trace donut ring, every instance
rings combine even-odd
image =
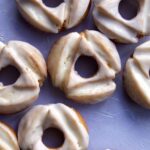
[[[130,20],[127,20],[122,17],[119,12],[119,8],[118,8],[121,1],[122,0],[112,0],[110,3],[110,0],[95,0],[95,7],[93,13],[94,18],[95,22],[96,25],[99,30],[106,34],[109,38],[113,39],[118,42],[125,43],[134,43],[138,42],[138,37],[144,36],[150,34],[150,28],[149,24],[150,20],[150,10],[149,6],[150,4],[150,0],[141,0],[137,1],[139,2],[140,9],[137,15],[137,16]]]
[[[8,114],[9,113],[14,113],[26,108],[36,100],[39,94],[40,90],[40,86],[42,86],[43,82],[45,79],[47,75],[46,63],[41,53],[34,47],[27,43],[18,41],[11,41],[6,45],[4,45],[4,44],[0,42],[0,70],[6,67],[7,66],[11,65],[17,68],[20,73],[20,76],[14,84],[6,86],[4,86],[2,82],[0,85],[0,113]]]
[[[150,68],[150,41],[149,41],[145,43],[136,48],[132,58],[129,58],[126,64],[126,66],[124,76],[124,81],[126,90],[128,94],[131,98],[133,100],[137,103],[147,108],[150,108],[150,76],[149,72]]]
[[[3,150],[20,150],[16,136],[14,131],[10,127],[5,124],[1,122],[0,123],[0,149]]]
[[[25,19],[31,24],[35,27],[43,31],[48,32],[57,33],[64,28],[67,29],[71,28],[75,26],[81,22],[85,17],[88,12],[90,5],[90,1],[92,0],[64,0],[59,6],[54,8],[48,7],[44,4],[42,0],[16,0],[20,12]]]
[[[102,34],[96,31],[87,30],[79,34],[75,32],[69,34],[61,38],[54,45],[49,55],[48,62],[48,70],[50,75],[52,79],[53,85],[62,89],[66,93],[67,97],[78,102],[83,103],[90,103],[90,104],[102,101],[113,93],[116,88],[116,84],[112,81],[115,77],[116,73],[118,73],[121,69],[121,65],[119,56],[115,46],[111,41]],[[93,77],[89,78],[83,78],[75,71],[74,67],[77,60],[81,55],[89,56],[93,57],[96,61],[99,67],[98,71]]]
[[[64,150],[85,150],[88,148],[89,138],[87,128],[83,118],[80,116],[81,115],[71,108],[68,107],[63,104],[50,104],[52,105],[43,106],[45,105],[40,105],[35,107],[22,118],[20,125],[19,123],[18,137],[20,148],[22,148],[22,150],[59,150],[59,149]],[[58,148],[54,149],[49,148],[44,145],[42,141],[42,138],[43,132],[47,129],[52,127],[55,127],[61,130],[64,134],[65,140],[62,146]]]

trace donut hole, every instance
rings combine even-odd
[[[93,76],[97,73],[99,67],[98,66],[98,65],[96,61],[93,57],[89,56],[81,55],[77,60],[75,66],[75,71],[77,71],[80,76],[85,78],[89,78]]]
[[[65,140],[64,135],[62,131],[56,128],[47,128],[49,129],[45,130],[43,135],[42,140],[44,144],[45,145],[50,148],[58,148],[62,146]]]
[[[45,5],[49,7],[56,7],[58,6],[63,2],[65,1],[61,0],[42,0]]]
[[[20,75],[20,72],[13,66],[10,65],[4,68],[0,71],[0,82],[4,84],[2,85],[6,85],[4,86],[9,85],[10,85],[16,82]]]
[[[130,20],[136,17],[140,9],[140,7],[139,0],[133,0],[135,1],[131,0],[121,0],[120,4],[119,5],[119,12],[124,19],[129,20]]]

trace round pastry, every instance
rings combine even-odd
[[[105,99],[113,93],[116,89],[116,85],[113,80],[116,74],[120,71],[121,67],[120,58],[116,49],[115,45],[107,38],[102,34],[96,31],[87,30],[79,34],[75,32],[69,34],[59,39],[54,45],[49,55],[48,62],[48,70],[53,82],[54,86],[59,87],[66,93],[67,97],[78,102],[83,103],[94,103],[99,102]],[[97,73],[93,76],[89,78],[84,78],[79,75],[75,69],[75,64],[79,57],[84,55],[85,56],[89,56],[95,59],[99,68],[98,69]]]
[[[136,48],[136,49],[132,57],[127,60],[124,76],[124,81],[126,90],[128,94],[132,99],[133,100],[139,104],[147,108],[150,108],[150,73],[149,75],[150,67],[150,41],[147,42]]]
[[[5,124],[1,122],[0,123],[0,150],[20,150],[16,136],[14,131],[10,127]]]
[[[90,5],[90,0],[65,0],[58,6],[54,8],[55,7],[52,8],[45,5],[42,0],[16,0],[20,12],[25,19],[31,24],[35,27],[43,31],[48,32],[57,33],[64,28],[67,29],[71,28],[75,26],[81,22],[86,15],[89,9]]]
[[[41,53],[34,47],[27,43],[18,41],[11,41],[6,45],[0,42],[0,70],[10,65],[16,67],[17,69],[20,73],[20,75],[16,82],[13,84],[5,86],[3,83],[0,83],[0,113],[8,114],[9,113],[13,113],[21,110],[24,109],[31,104],[36,100],[39,94],[40,90],[40,86],[42,86],[43,82],[47,75],[46,63]]]
[[[150,34],[150,28],[149,24],[150,18],[150,0],[138,0],[139,6],[140,7],[138,12],[136,16],[133,18],[129,20],[124,19],[119,12],[119,6],[122,1],[123,0],[112,0],[110,3],[110,0],[95,0],[95,7],[93,13],[94,18],[95,22],[96,25],[99,30],[106,34],[109,38],[113,39],[118,42],[125,43],[134,43],[138,42],[138,37]]]
[[[56,150],[52,148],[46,147],[42,141],[43,132],[47,129],[50,128],[55,128],[59,129],[63,132],[64,136],[64,142],[62,146],[58,148],[55,149],[57,150],[59,149],[64,150],[85,150],[88,148],[89,138],[87,127],[83,119],[78,112],[77,112],[73,109],[68,107],[63,104],[50,104],[52,105],[43,106],[45,105],[40,105],[35,107],[23,117],[20,124],[19,125],[18,136],[19,144],[22,150]]]

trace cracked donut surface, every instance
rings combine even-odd
[[[131,98],[133,100],[139,104],[147,108],[150,108],[150,72],[149,74],[150,68],[150,41],[149,41],[145,43],[136,48],[136,49],[132,57],[127,61],[124,76],[124,81],[126,90],[128,94]]]
[[[122,0],[94,0],[95,4],[95,7],[93,13],[94,18],[95,22],[96,25],[99,30],[106,34],[109,38],[113,39],[118,42],[125,43],[134,43],[138,42],[138,37],[148,35],[150,34],[150,24],[149,26],[150,18],[150,0],[138,0],[139,6],[140,7],[138,13],[137,11],[137,15],[133,18],[129,20],[124,19],[119,12],[119,8],[118,8],[121,1]]]
[[[55,7],[49,7],[44,4],[42,0],[16,0],[17,2],[18,8],[23,17],[31,24],[35,27],[41,30],[46,32],[50,32],[57,33],[64,28],[67,29],[71,28],[75,26],[81,22],[85,17],[88,12],[90,5],[90,0],[65,0],[58,6],[54,8]]]
[[[22,119],[20,125],[19,123],[18,138],[19,144],[22,149],[23,150],[87,150],[89,142],[89,137],[86,124],[85,123],[83,119],[78,112],[77,112],[73,109],[63,104],[51,104],[49,105],[42,105],[36,106],[25,115]],[[47,129],[50,128],[54,128],[52,127],[60,129],[63,132],[64,136],[64,142],[62,146],[58,148],[52,148],[46,147],[42,141],[43,132]]]
[[[116,85],[113,80],[118,72],[120,71],[121,67],[120,58],[118,54],[117,50],[114,44],[106,37],[102,34],[96,31],[91,30],[87,30],[79,34],[75,32],[69,34],[59,39],[53,46],[50,52],[48,60],[48,70],[52,80],[54,86],[61,88],[66,94],[68,98],[81,103],[94,103],[99,102],[105,99],[111,95],[116,90]],[[99,68],[96,74],[92,77],[88,78],[84,78],[79,75],[75,69],[75,64],[77,60],[81,55],[90,56],[95,59],[97,63]]]
[[[1,122],[0,123],[0,150],[20,150],[18,143],[17,138],[14,131],[10,127],[5,124]]]
[[[1,42],[0,43],[0,70],[10,65],[14,66],[20,73],[20,75],[16,82],[13,84],[5,86],[2,82],[0,85],[0,113],[4,113],[4,114],[17,112],[23,109],[24,109],[34,102],[37,98],[39,94],[40,90],[40,86],[42,86],[43,82],[45,79],[47,75],[46,63],[41,53],[36,48],[29,44],[24,42],[18,41],[11,41],[6,44],[6,45]]]

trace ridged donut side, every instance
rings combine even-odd
[[[80,36],[79,34],[74,32],[75,33],[71,33],[59,39],[53,46],[50,52],[48,59],[48,70],[50,75],[52,79],[53,84],[57,87],[59,87],[64,90],[66,88],[65,85],[65,81],[66,83],[68,79],[69,80],[68,74],[71,66],[72,64],[72,60],[74,57],[75,53],[76,53],[80,38]]]
[[[66,1],[67,9],[67,17],[64,23],[65,23],[64,26],[67,29],[71,28],[77,25],[87,16],[90,9],[90,8],[92,1],[90,0],[65,0]]]

